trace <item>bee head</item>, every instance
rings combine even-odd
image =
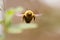
[[[33,11],[29,10],[28,9],[25,13],[25,16],[32,16],[33,15]]]
[[[32,13],[27,13],[26,15],[28,16],[32,16]]]

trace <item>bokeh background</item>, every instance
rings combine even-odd
[[[5,40],[60,40],[60,0],[4,0],[4,10],[6,10],[13,7],[14,8],[19,7],[20,6],[24,8],[24,10],[27,9],[31,9],[32,10],[37,14],[41,13],[43,15],[41,16],[37,16],[36,19],[35,23],[39,24],[38,25],[38,28],[34,29],[27,29],[22,32],[23,33],[18,34],[14,34],[6,33],[6,37]],[[12,23],[13,23],[17,24],[21,22],[20,19],[20,17],[18,17],[14,16],[13,19]]]

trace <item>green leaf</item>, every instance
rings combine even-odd
[[[15,9],[11,8],[12,9],[7,10],[5,14],[5,23],[8,24],[10,22],[12,18],[15,13]]]

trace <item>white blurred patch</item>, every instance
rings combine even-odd
[[[3,10],[3,8],[4,7],[0,6],[0,10]]]
[[[24,29],[28,29],[37,28],[37,24],[32,23],[28,24],[24,23],[21,23],[21,24],[9,27],[8,29],[8,33],[22,33]]]
[[[0,0],[0,6],[4,5],[3,4],[3,0]]]
[[[12,34],[17,33],[22,33],[22,30],[17,28],[11,27],[9,28],[8,29],[8,33],[14,33]]]
[[[3,26],[4,25],[0,24],[0,35],[3,35]]]
[[[1,10],[0,13],[0,21],[3,20],[3,14]]]
[[[23,29],[26,29],[37,28],[37,24],[32,23],[26,24],[28,23],[23,23],[19,25],[21,26],[20,27]]]
[[[60,0],[38,0],[52,7],[59,8],[60,8]]]
[[[0,0],[0,21],[4,18],[2,16],[3,12],[2,9],[3,11],[2,5],[3,7],[3,0]]]

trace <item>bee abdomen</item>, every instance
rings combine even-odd
[[[30,23],[32,19],[31,17],[27,18],[28,17],[25,17],[25,21],[26,23]]]

